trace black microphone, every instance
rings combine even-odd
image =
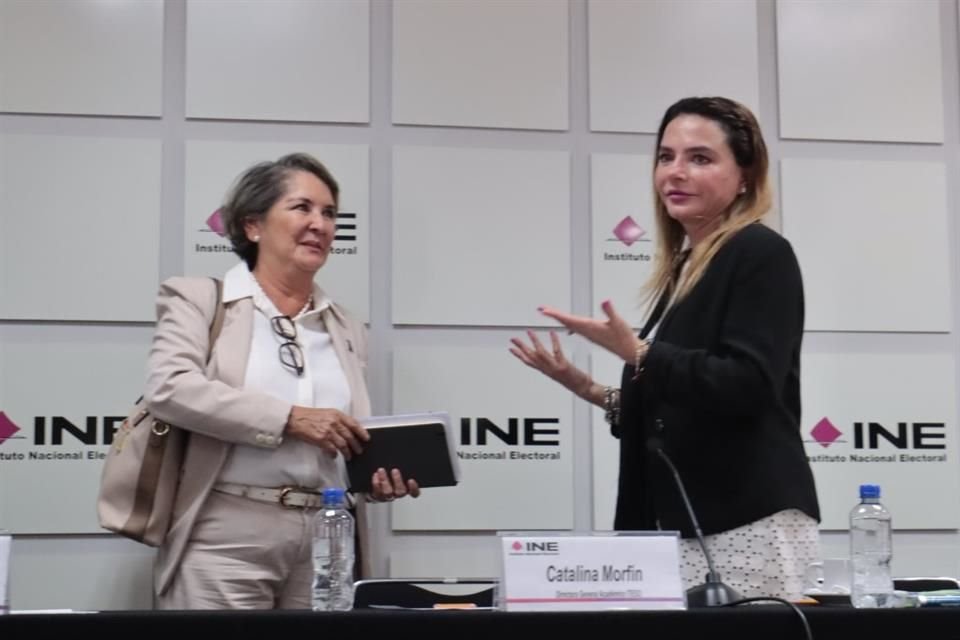
[[[673,463],[663,449],[661,440],[655,437],[648,440],[648,450],[657,453],[671,471],[678,489],[683,499],[688,516],[693,526],[708,566],[708,571],[704,583],[687,589],[687,603],[689,608],[699,608],[721,606],[743,599],[741,595],[735,590],[722,582],[720,575],[716,570],[704,539],[703,535],[679,473]]]

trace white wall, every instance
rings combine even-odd
[[[192,204],[198,175],[186,175],[192,147],[231,142],[248,149],[366,147],[353,175],[369,179],[369,192],[350,196],[368,215],[369,317],[372,341],[369,382],[376,411],[387,414],[396,406],[392,365],[396,351],[422,348],[506,350],[508,340],[536,317],[503,287],[504,274],[481,267],[498,259],[497,235],[484,228],[479,245],[462,247],[471,262],[455,272],[476,295],[457,298],[457,309],[434,306],[393,267],[402,262],[422,277],[431,272],[428,258],[457,256],[455,244],[419,256],[400,225],[408,220],[421,235],[458,226],[431,224],[452,205],[412,158],[426,158],[471,198],[463,228],[493,220],[510,235],[510,202],[531,208],[521,236],[502,243],[516,252],[528,235],[529,260],[516,262],[517,282],[583,314],[596,313],[595,269],[627,296],[630,274],[596,262],[600,209],[621,207],[648,188],[640,183],[607,198],[592,192],[592,179],[609,178],[610,158],[649,159],[661,108],[685,94],[727,94],[756,108],[770,148],[778,205],[772,221],[796,244],[807,279],[810,318],[805,353],[952,356],[958,355],[960,116],[957,0],[833,0],[688,0],[682,3],[639,0],[531,0],[497,3],[468,0],[187,1],[0,0],[0,355],[27,353],[22,345],[115,343],[144,350],[152,330],[150,298],[158,280],[192,270],[191,237],[211,210]],[[150,607],[150,550],[106,535],[33,531],[14,538],[11,594],[13,608],[113,609]],[[388,507],[376,507],[376,570],[382,575],[493,575],[497,568],[491,531],[392,531]],[[575,529],[601,528],[610,508],[609,445],[597,412],[577,402],[572,408],[572,516]],[[899,574],[960,574],[960,541],[955,530],[896,532],[894,569]],[[470,167],[522,170],[530,165],[532,180],[503,179],[503,192],[468,179]],[[22,371],[0,356],[0,411],[16,405]],[[958,497],[930,489],[915,498],[960,516]],[[0,514],[30,487],[11,485],[0,461]],[[577,364],[609,372],[585,344],[570,343]],[[824,531],[826,555],[845,554],[845,532]],[[830,298],[837,291],[856,291],[864,303],[840,308]],[[822,499],[855,500],[836,487],[820,486]],[[99,376],[77,371],[78,386],[103,384]],[[454,293],[449,281],[424,283],[439,295]],[[131,389],[118,389],[115,412],[124,410]],[[56,496],[45,495],[38,509],[57,509]],[[495,292],[496,306],[481,307],[485,292]],[[643,225],[647,204],[632,215]],[[698,37],[664,37],[681,31]],[[217,194],[228,185],[205,186]]]

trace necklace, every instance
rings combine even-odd
[[[292,317],[297,318],[309,311],[312,307],[313,303],[313,295],[311,294],[304,305],[297,314]]]
[[[304,305],[296,314],[291,317],[295,319],[312,309],[313,303],[313,294],[311,293],[308,297]],[[251,272],[254,282],[262,294],[269,300],[269,297],[264,290],[257,277]]]

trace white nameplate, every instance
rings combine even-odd
[[[8,613],[9,607],[9,593],[8,589],[9,573],[10,548],[12,539],[10,535],[4,531],[0,530],[0,615]]]
[[[686,601],[679,569],[679,539],[676,533],[640,532],[627,534],[621,533],[583,535],[555,535],[501,534],[502,555],[501,608],[512,611],[639,609],[686,609]]]

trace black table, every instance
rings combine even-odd
[[[0,639],[37,640],[44,638],[124,638],[162,637],[166,640],[184,640],[199,635],[203,640],[244,639],[324,640],[336,637],[361,639],[372,638],[436,637],[448,640],[464,640],[475,635],[483,638],[549,640],[569,631],[579,640],[654,639],[719,638],[781,640],[805,638],[801,621],[789,607],[772,604],[684,611],[528,613],[489,611],[357,611],[338,613],[318,613],[299,611],[236,612],[201,612],[137,611],[84,614],[18,614],[0,617]],[[937,608],[882,610],[857,610],[847,607],[802,606],[816,640],[850,640],[890,638],[905,640],[960,638],[960,608]]]

